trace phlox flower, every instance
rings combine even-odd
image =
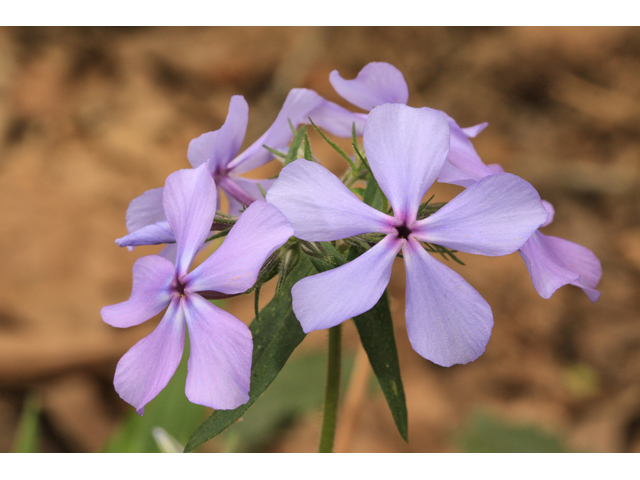
[[[302,123],[308,123],[309,116],[319,126],[337,136],[348,137],[352,136],[352,126],[356,124],[356,133],[360,135],[363,129],[365,116],[351,112],[325,99],[312,90],[304,89],[292,89],[276,119],[266,132],[243,152],[238,154],[244,139],[248,122],[248,105],[244,97],[237,95],[231,98],[227,119],[220,129],[203,134],[190,142],[186,156],[194,169],[205,163],[219,192],[224,192],[229,202],[229,214],[238,215],[243,207],[263,198],[262,190],[267,191],[273,183],[273,179],[257,180],[238,176],[273,160],[273,154],[263,147],[266,145],[276,150],[285,150],[293,135],[290,124],[296,127]],[[148,191],[131,201],[126,216],[126,224],[129,234],[116,240],[117,245],[131,248],[142,245],[171,244],[175,242],[175,237],[168,224],[162,207],[163,189],[157,188]],[[160,254],[171,259],[175,254],[175,246],[170,245]]]
[[[602,273],[600,262],[590,250],[578,244],[556,237],[547,236],[536,230],[531,238],[519,251],[531,276],[534,287],[540,296],[547,299],[560,287],[569,284],[582,288],[592,302],[598,301],[600,294],[596,289]],[[337,93],[354,105],[367,110],[384,103],[407,103],[409,95],[407,85],[401,72],[390,64],[379,62],[367,64],[354,79],[344,80],[336,70],[330,74],[330,81]],[[437,179],[439,182],[455,184],[465,188],[490,175],[505,172],[499,164],[484,164],[470,140],[487,127],[487,122],[468,128],[460,128],[454,119],[447,115],[450,131],[450,146],[447,158]],[[550,214],[543,227],[549,225],[553,218],[553,208],[550,203],[545,201],[544,206]]]
[[[292,235],[293,229],[284,216],[274,207],[263,201],[253,203],[240,217],[220,247],[208,259],[188,274],[189,267],[208,235],[216,210],[216,187],[206,165],[194,169],[177,171],[167,178],[163,194],[163,205],[168,224],[175,235],[177,250],[175,265],[165,258],[155,255],[142,257],[134,263],[132,293],[128,301],[102,308],[101,313],[103,320],[112,326],[124,328],[142,323],[168,307],[157,328],[134,346],[122,357],[117,366],[114,381],[116,391],[142,415],[145,405],[163,389],[175,372],[183,354],[186,328],[191,342],[185,393],[191,402],[217,409],[233,409],[248,401],[252,355],[252,336],[247,326],[235,317],[207,301],[198,293],[217,292],[230,295],[242,293],[252,286],[264,261]]]
[[[527,182],[513,175],[504,173],[489,177],[473,185],[435,213],[424,219],[416,220],[421,200],[440,172],[449,151],[449,126],[445,114],[429,108],[414,109],[401,104],[385,104],[370,111],[364,130],[364,148],[372,173],[393,209],[394,216],[389,216],[363,203],[336,177],[320,165],[300,159],[285,167],[267,195],[267,201],[275,205],[293,225],[296,237],[310,241],[332,241],[372,232],[386,234],[381,241],[354,260],[340,267],[302,279],[292,289],[293,309],[305,332],[332,327],[373,307],[380,298],[389,282],[393,261],[401,251],[406,265],[406,320],[408,336],[414,349],[422,356],[442,366],[473,361],[482,354],[489,339],[493,323],[492,311],[486,301],[458,274],[433,258],[419,242],[426,242],[469,253],[493,256],[509,254],[517,250],[546,219],[547,214],[535,189]]]

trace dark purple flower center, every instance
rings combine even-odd
[[[185,296],[185,285],[178,280],[176,280],[175,285],[175,291],[181,296]]]
[[[401,238],[407,239],[411,231],[406,225],[407,224],[403,224],[403,225],[395,227],[398,233],[398,237]]]

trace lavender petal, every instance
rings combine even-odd
[[[222,245],[206,260],[183,279],[191,292],[204,291],[215,291],[227,294],[234,294],[241,293],[249,289],[255,282],[260,269],[268,257],[288,240],[293,234],[293,228],[282,213],[274,206],[263,201],[253,202],[240,217],[225,239]]]
[[[110,325],[120,328],[125,328],[140,324],[161,312],[169,303],[171,299],[170,285],[173,280],[175,272],[173,264],[164,258],[154,255],[143,257],[137,260],[133,267],[133,283],[131,296],[127,301],[117,304],[106,306],[101,309],[101,314],[104,321]]]
[[[186,386],[186,395],[191,402],[217,409],[233,409],[249,401],[249,393],[253,345],[251,333],[248,327],[234,316],[215,306],[195,293],[187,297],[184,311],[190,337],[190,353]]]
[[[208,162],[209,169],[212,174],[221,168],[225,168],[238,152],[244,139],[248,121],[248,105],[243,96],[236,95],[231,98],[228,114],[225,122],[219,130],[206,133],[191,141],[188,148],[187,156],[192,166],[196,168],[203,163]]]
[[[381,189],[387,197],[393,209],[395,217],[400,221],[410,223],[414,221],[422,198],[439,173],[446,158],[449,146],[449,127],[444,113],[428,108],[416,109],[399,104],[386,104],[375,108],[370,112],[364,131],[364,148],[372,171]]]
[[[180,170],[167,177],[163,199],[164,208],[168,221],[175,236],[177,245],[176,272],[179,278],[186,273],[195,255],[202,246],[209,232],[215,215],[216,201],[216,189],[214,181],[209,172],[206,165],[202,164],[198,169]]]
[[[365,204],[343,184],[337,177],[320,165],[300,158],[286,167],[281,172],[278,179],[267,193],[267,201],[277,207],[293,225],[296,237],[311,241],[330,241],[370,232],[390,233],[394,231],[393,225],[394,219]]]
[[[387,103],[397,103],[406,104],[409,96],[408,87],[402,73],[393,65],[383,62],[372,62],[363,67],[354,79],[346,80],[341,77],[337,70],[332,71],[329,78],[332,85],[339,95],[354,105],[364,110],[368,111],[379,105]]]
[[[547,215],[537,191],[526,181],[512,174],[502,173],[486,177],[468,188],[435,213],[411,226],[416,239],[469,253],[493,256],[505,255],[513,252],[520,248],[546,219]]]
[[[456,364],[465,364],[478,358],[484,351],[490,337],[493,324],[491,308],[481,295],[458,274],[433,258],[422,247],[416,240],[409,238],[403,249],[406,271],[406,308],[405,313],[408,336],[414,350],[425,358],[439,365],[447,367]]]
[[[152,333],[135,344],[120,360],[117,364],[114,381],[115,388],[122,399],[135,407],[138,414],[142,414],[145,405],[154,398],[167,384],[175,372],[179,364],[183,353],[185,336],[185,323],[180,298],[175,298],[170,304],[168,309],[160,323]]]
[[[379,300],[389,282],[394,258],[402,247],[403,241],[389,234],[375,246],[354,260],[337,268],[304,278],[296,283],[292,288],[293,310],[305,333],[316,330],[330,328],[371,309]]]

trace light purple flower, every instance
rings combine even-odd
[[[394,103],[407,104],[409,96],[408,87],[402,73],[393,65],[383,62],[372,62],[363,67],[355,79],[347,80],[341,77],[337,70],[332,71],[330,75],[330,82],[338,94],[357,107],[368,111],[377,106],[387,103]],[[454,119],[445,114],[450,128],[450,141],[449,152],[443,168],[454,167],[460,164],[473,166],[479,164],[487,168],[481,160],[469,139],[474,137],[487,127],[487,122],[466,128],[461,128]],[[491,173],[499,173],[495,171]]]
[[[191,402],[217,409],[233,409],[248,401],[252,352],[251,332],[243,322],[203,298],[198,292],[217,292],[230,295],[242,293],[252,286],[264,261],[292,235],[293,229],[284,216],[274,207],[263,201],[253,203],[241,216],[221,246],[206,260],[189,274],[187,270],[207,237],[215,213],[216,203],[215,183],[204,164],[197,169],[176,171],[167,178],[163,195],[163,207],[171,231],[175,233],[177,253],[175,265],[165,258],[155,255],[140,258],[134,265],[132,294],[128,301],[102,308],[101,315],[106,323],[121,328],[137,325],[155,316],[168,306],[164,316],[156,329],[130,349],[119,362],[116,369],[114,384],[120,396],[142,415],[145,405],[165,387],[177,368],[183,354],[185,330],[188,326],[191,347],[185,393]]]
[[[389,282],[393,260],[402,251],[407,271],[406,320],[409,338],[413,347],[420,355],[442,366],[473,361],[482,354],[489,339],[493,323],[491,309],[481,296],[459,275],[430,256],[419,242],[428,242],[464,252],[493,256],[509,254],[517,250],[546,219],[547,214],[535,189],[527,182],[513,175],[503,173],[486,178],[466,190],[434,214],[422,220],[417,220],[418,206],[440,171],[449,150],[449,127],[445,114],[428,108],[414,109],[401,104],[386,104],[372,109],[364,128],[364,147],[373,174],[393,209],[395,217],[382,213],[363,203],[331,173],[320,165],[300,159],[285,167],[267,195],[267,201],[279,208],[293,225],[296,237],[311,241],[332,241],[360,234],[375,232],[387,234],[380,242],[356,259],[340,267],[302,279],[292,289],[294,311],[305,332],[332,327],[371,308],[377,303]]]
[[[273,159],[273,154],[264,148],[264,144],[276,150],[285,150],[293,135],[289,122],[295,127],[302,123],[308,123],[309,116],[319,126],[333,134],[343,137],[352,137],[352,124],[356,124],[356,134],[361,135],[364,125],[365,115],[351,112],[325,99],[312,90],[304,89],[292,89],[275,121],[265,133],[242,153],[238,154],[245,136],[248,120],[248,104],[242,96],[233,96],[230,102],[228,115],[224,124],[219,130],[206,133],[191,141],[188,148],[187,157],[193,168],[206,164],[218,188],[218,193],[224,192],[229,202],[229,214],[238,215],[243,206],[264,198],[260,188],[267,192],[274,179],[260,180],[244,178],[239,175],[267,163]],[[148,191],[131,201],[126,216],[126,223],[129,234],[115,241],[119,246],[131,248],[142,245],[151,245],[175,242],[175,238],[166,220],[162,206],[163,188],[156,188]],[[171,259],[175,254],[175,247],[170,245],[160,254]]]
[[[547,299],[561,286],[572,284],[581,288],[593,302],[597,301],[600,295],[596,288],[602,273],[599,260],[590,250],[575,243],[555,237],[548,237],[536,231],[532,237],[519,252],[526,264],[536,290],[542,297]],[[345,81],[336,70],[330,74],[330,81],[338,93],[351,103],[365,110],[369,110],[375,106],[384,103],[406,103],[408,99],[408,89],[402,73],[398,69],[387,63],[378,62],[366,65],[359,73],[355,79]],[[447,158],[437,178],[438,182],[454,184],[467,188],[485,177],[505,172],[499,164],[485,165],[470,141],[486,127],[487,123],[461,129],[454,119],[447,115],[450,131],[450,146]],[[543,227],[552,222],[552,212]],[[545,202],[545,208],[553,210],[550,203]]]

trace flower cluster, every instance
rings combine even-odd
[[[251,331],[239,320],[207,300],[253,291],[272,276],[280,274],[279,286],[291,270],[286,253],[309,256],[315,269],[292,286],[290,304],[303,332],[326,329],[369,311],[379,302],[389,282],[394,260],[400,256],[406,265],[406,321],[408,337],[416,353],[443,367],[471,362],[484,353],[493,325],[492,308],[468,282],[430,254],[434,252],[457,261],[456,251],[492,257],[520,252],[538,294],[547,299],[561,286],[571,284],[581,287],[593,302],[600,297],[596,287],[601,275],[600,263],[590,249],[537,231],[552,222],[554,210],[527,181],[481,161],[471,141],[487,124],[462,129],[444,111],[407,107],[408,89],[403,76],[394,66],[384,63],[370,63],[353,80],[345,80],[334,70],[329,78],[338,95],[367,113],[351,112],[306,89],[292,89],[272,126],[244,152],[239,153],[248,122],[248,105],[242,96],[232,96],[226,121],[221,128],[192,140],[186,153],[192,168],[170,174],[164,187],[148,191],[132,201],[125,217],[129,234],[115,241],[121,246],[167,244],[162,254],[140,258],[134,265],[131,299],[102,309],[103,320],[116,328],[137,325],[167,309],[156,330],[133,347],[118,363],[114,384],[121,397],[142,413],[145,405],[165,387],[181,359],[187,329],[191,346],[186,392],[190,401],[217,409],[233,409],[249,401],[253,352]],[[341,180],[312,157],[306,133],[302,150],[296,127],[309,124],[336,136],[354,139],[355,158],[341,152],[351,167]],[[456,184],[466,189],[446,205],[423,200],[434,181]],[[275,159],[286,160],[278,179],[252,180],[239,175]],[[226,236],[224,242],[194,270],[188,271],[197,253],[212,239]],[[229,201],[229,212],[215,212],[222,191]],[[357,148],[356,137],[362,137],[364,153]]]

